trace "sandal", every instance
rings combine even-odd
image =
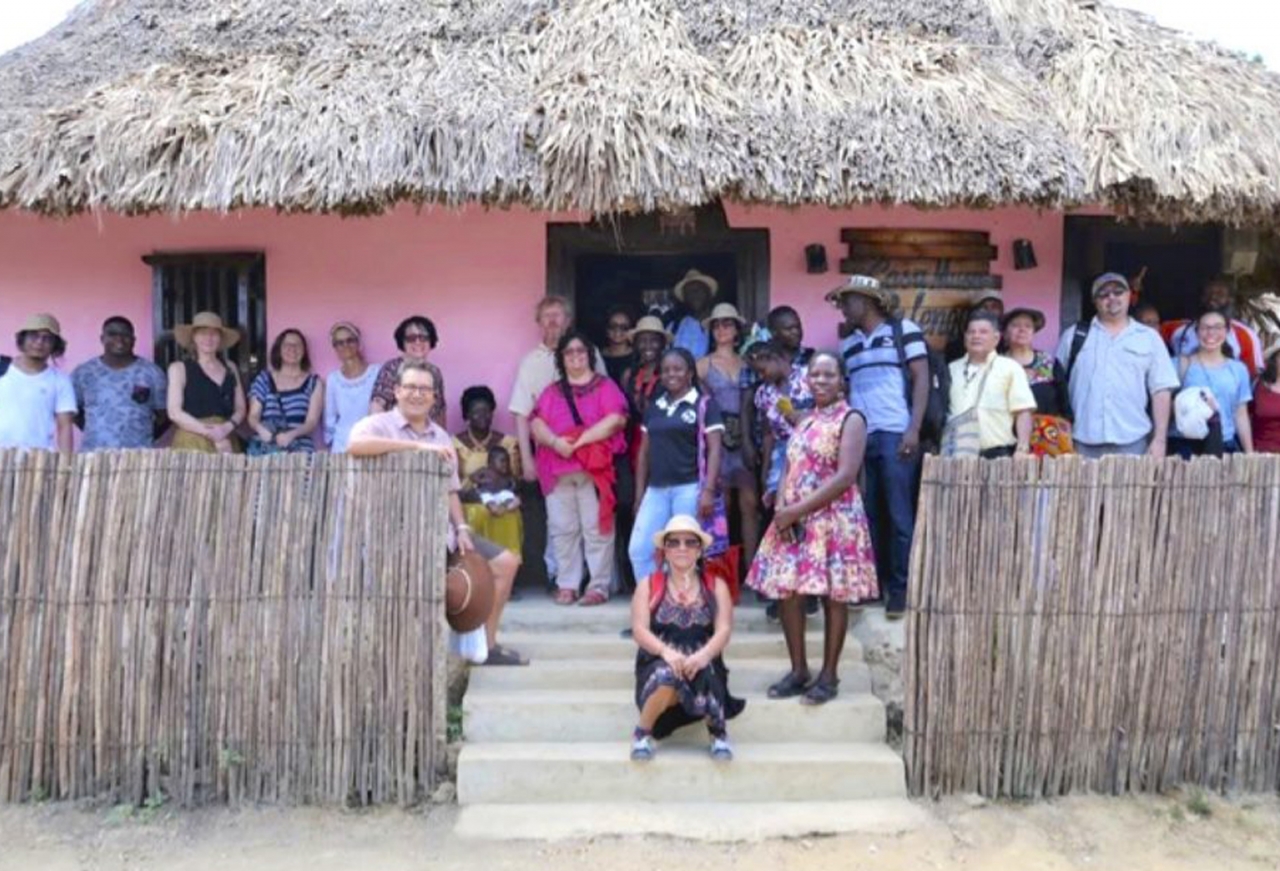
[[[576,591],[565,588],[559,589],[555,592],[554,599],[555,603],[559,605],[573,605],[577,598]]]
[[[782,699],[794,697],[804,693],[808,685],[809,680],[807,676],[802,679],[793,672],[788,672],[788,674],[768,688],[767,696],[772,699]]]
[[[824,704],[835,698],[838,694],[839,679],[826,681],[819,678],[800,699],[801,704],[813,706]]]
[[[489,651],[488,656],[483,664],[485,666],[525,666],[529,665],[529,660],[522,657],[516,650],[495,644]]]
[[[592,588],[587,590],[585,594],[578,600],[578,605],[584,607],[597,606],[607,603],[608,599],[608,595],[604,591]]]

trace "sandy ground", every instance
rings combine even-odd
[[[262,871],[328,871],[332,869],[504,869],[553,868],[557,871],[651,869],[762,871],[845,869],[1123,869],[1127,871],[1194,869],[1274,869],[1280,867],[1280,801],[1273,797],[1197,801],[1186,795],[1166,798],[1074,798],[1028,805],[991,804],[954,798],[931,806],[931,820],[924,828],[901,836],[820,838],[733,845],[709,845],[666,839],[608,839],[554,843],[481,843],[458,840],[451,833],[456,808],[448,806],[412,811],[345,812],[310,809],[176,812],[163,808],[147,811],[48,805],[0,808],[0,869],[163,869],[169,871],[246,868]]]

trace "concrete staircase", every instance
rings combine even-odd
[[[597,608],[558,607],[536,594],[507,608],[501,640],[534,660],[528,668],[473,668],[464,702],[464,742],[458,762],[459,835],[492,839],[553,839],[606,835],[657,834],[708,840],[734,840],[851,832],[892,833],[917,826],[925,813],[905,799],[903,760],[885,744],[885,708],[870,692],[870,676],[856,640],[850,636],[845,649],[840,696],[821,708],[767,699],[766,688],[786,670],[785,646],[779,629],[767,625],[762,607],[745,606],[735,611],[735,630],[726,655],[732,693],[748,700],[746,710],[728,725],[736,759],[726,764],[710,760],[705,726],[689,726],[661,743],[655,760],[636,764],[629,760],[630,734],[637,718],[634,700],[634,643],[618,634],[629,622],[629,604],[621,599]],[[820,664],[821,617],[810,619],[808,645],[812,668]]]

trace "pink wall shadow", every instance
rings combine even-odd
[[[461,425],[457,401],[466,385],[489,384],[504,407],[519,358],[538,340],[532,309],[546,286],[546,223],[580,218],[521,210],[441,209],[418,211],[406,207],[377,218],[344,219],[332,216],[283,215],[261,210],[228,215],[197,214],[181,218],[94,216],[55,221],[13,211],[0,212],[0,344],[11,354],[12,334],[29,313],[48,310],[60,319],[70,347],[62,365],[67,370],[100,352],[98,336],[102,319],[119,313],[133,320],[140,335],[139,353],[151,355],[151,270],[139,258],[153,252],[260,250],[266,254],[269,333],[296,326],[307,335],[318,371],[326,374],[336,366],[326,332],[334,320],[350,319],[364,331],[368,358],[378,363],[395,354],[392,329],[407,314],[422,313],[434,319],[442,339],[432,358],[446,374],[451,429]],[[824,293],[842,280],[837,263],[844,254],[838,231],[851,226],[989,230],[1000,254],[992,270],[1004,275],[1006,304],[1029,304],[1044,309],[1050,326],[1038,336],[1040,347],[1051,347],[1056,334],[1062,267],[1063,215],[1023,209],[929,211],[873,207],[836,211],[821,208],[783,209],[727,205],[732,226],[768,228],[771,242],[771,305],[791,304],[801,312],[810,345],[834,347],[838,314],[821,300]],[[1032,239],[1040,266],[1033,271],[1013,271],[1010,243],[1021,237]],[[805,273],[803,248],[814,241],[826,244],[832,272],[816,276]],[[510,429],[510,418],[503,412],[497,425]]]

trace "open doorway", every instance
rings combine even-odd
[[[631,308],[633,316],[643,314],[653,305],[668,304],[671,290],[689,269],[696,269],[714,278],[720,286],[715,302],[732,301],[747,320],[762,319],[769,309],[769,242],[767,229],[730,229],[721,207],[716,204],[678,215],[649,214],[583,223],[548,225],[548,291],[573,300],[577,322],[598,345],[605,342],[604,328],[610,308],[620,304]]]
[[[1187,225],[1174,228],[1120,223],[1113,218],[1068,216],[1065,224],[1063,289],[1061,315],[1064,326],[1093,317],[1094,309],[1088,292],[1093,279],[1103,272],[1114,271],[1133,278],[1145,269],[1141,299],[1153,303],[1164,321],[1193,317],[1198,310],[1201,291],[1208,280],[1222,271],[1223,229],[1215,225]]]

